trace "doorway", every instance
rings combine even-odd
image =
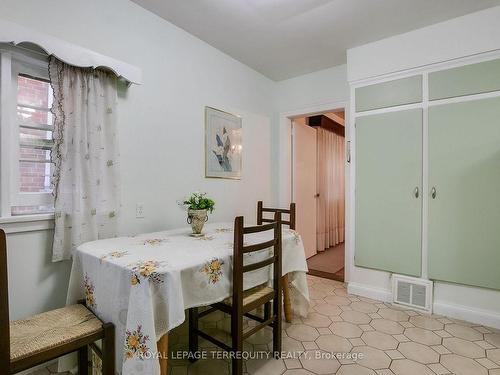
[[[345,253],[345,186],[345,115],[344,108],[332,111],[311,115],[295,117],[291,119],[292,131],[292,196],[297,205],[297,229],[303,240],[310,274],[344,282]]]

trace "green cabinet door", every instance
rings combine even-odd
[[[361,117],[356,120],[356,202],[355,225],[355,264],[359,266],[413,276],[421,276],[421,232],[422,210],[421,188],[422,184],[422,109],[411,110]]]
[[[428,261],[429,277],[433,279],[484,287],[500,289],[500,97],[480,100],[436,106],[429,109],[429,184],[436,189],[435,198],[429,197],[429,248]]]

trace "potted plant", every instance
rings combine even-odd
[[[212,213],[214,209],[215,203],[212,199],[208,198],[206,193],[194,192],[187,198],[183,202],[183,206],[187,208],[188,213],[187,222],[191,225],[192,229],[193,235],[201,235],[202,230],[205,222],[208,221],[208,212]]]

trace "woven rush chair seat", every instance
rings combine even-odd
[[[83,305],[77,304],[32,316],[26,319],[10,322],[11,360],[16,361],[28,357],[46,350],[52,348],[64,345],[90,335],[100,332],[102,329],[102,322],[89,310]]]
[[[247,290],[243,292],[243,307],[247,306],[258,300],[262,298],[267,297],[271,300],[274,294],[274,289],[265,285],[261,285]],[[229,297],[222,302],[232,307],[232,297]]]

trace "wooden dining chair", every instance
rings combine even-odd
[[[89,367],[88,350],[89,346],[102,358],[102,375],[115,375],[115,365],[114,326],[111,322],[103,324],[84,304],[84,302],[36,315],[21,320],[9,322],[6,234],[0,228],[0,329],[2,333],[0,337],[0,364],[1,374],[14,374],[73,352],[78,352],[78,375],[89,375]],[[98,348],[94,343],[98,340],[102,340],[102,349]]]
[[[263,207],[263,201],[257,201],[257,224],[261,225],[266,222],[272,222],[273,220],[269,218],[266,218],[264,213],[271,213],[275,214],[278,213],[288,215],[288,220],[284,220],[282,219],[281,224],[288,225],[291,230],[296,230],[296,204],[291,202],[288,209],[273,208],[267,207]],[[283,297],[283,301],[285,317],[286,322],[290,323],[293,319],[293,313],[291,303],[289,288],[289,281],[288,274],[282,275]],[[266,309],[266,314],[268,311]]]
[[[283,217],[280,218],[282,219],[281,224],[288,225],[290,229],[295,230],[296,228],[296,204],[291,202],[288,209],[275,208],[263,207],[263,201],[257,201],[257,224],[261,225],[266,222],[272,222],[274,219],[264,217],[266,212],[276,214],[274,213],[287,214],[288,216],[288,220],[283,220]]]
[[[233,354],[232,361],[232,375],[242,375],[242,366],[241,353],[243,349],[243,341],[260,330],[268,326],[272,327],[273,333],[273,357],[278,358],[281,351],[281,313],[282,309],[281,268],[281,233],[280,214],[276,212],[275,221],[265,225],[245,227],[243,217],[236,217],[234,224],[234,247],[232,276],[233,280],[233,295],[222,302],[213,304],[209,309],[199,313],[197,307],[189,309],[189,351],[194,354],[198,349],[198,335]],[[199,329],[198,324],[198,319],[217,310],[223,311],[231,316],[231,345],[227,345]],[[243,291],[243,281],[245,273],[267,267],[273,264],[273,278],[271,287],[266,283],[248,290]],[[243,259],[245,254],[267,249],[273,247],[273,255],[262,261],[244,265]],[[264,242],[244,246],[244,237],[248,234],[260,233],[267,231],[273,231],[273,238]],[[273,308],[271,316],[263,317],[250,313],[255,309],[264,305],[269,305],[271,300]],[[260,323],[243,331],[243,316]]]

